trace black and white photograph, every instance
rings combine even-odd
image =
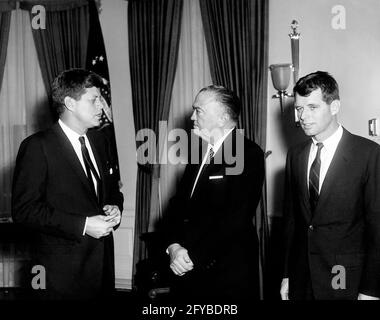
[[[178,318],[236,318],[256,314],[258,309],[272,310],[271,306],[297,306],[297,302],[344,301],[380,300],[380,105],[379,101],[380,67],[380,0],[0,0],[0,305],[19,303],[38,306],[92,305],[91,312],[107,308],[130,312],[133,319]]]

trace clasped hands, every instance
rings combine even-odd
[[[88,217],[85,232],[88,235],[97,239],[108,235],[112,232],[114,227],[120,223],[121,219],[121,213],[117,205],[106,205],[102,208],[105,215],[99,215]]]
[[[187,250],[178,244],[174,243],[176,244],[173,244],[168,247],[168,251],[170,258],[170,267],[175,275],[182,276],[189,271],[193,269],[194,265],[189,256]]]

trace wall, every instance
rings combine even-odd
[[[380,0],[342,0],[338,2],[330,0],[270,0],[269,29],[269,64],[291,62],[290,40],[288,35],[291,31],[290,26],[291,21],[295,19],[300,23],[297,31],[301,33],[300,44],[300,76],[319,70],[328,71],[334,76],[340,86],[340,92],[342,108],[339,117],[339,122],[351,132],[368,138],[368,119],[380,117],[379,103],[377,98],[380,69]],[[305,138],[301,129],[294,126],[292,108],[293,99],[289,98],[286,112],[282,116],[279,111],[279,100],[270,98],[275,92],[269,75],[268,82],[268,94],[267,149],[273,152],[267,160],[268,198],[268,212],[270,217],[281,216],[283,176],[286,154],[288,147]],[[346,19],[346,29],[333,29],[332,22],[338,13],[331,10],[337,5],[341,5],[345,9]],[[293,90],[290,84],[289,91]]]
[[[128,43],[127,7],[128,3],[124,0],[108,0],[102,2],[100,19],[107,55],[110,77],[112,97],[112,105],[121,176],[123,185],[122,190],[125,198],[124,203],[124,208],[121,226],[114,234],[115,242],[115,257],[116,287],[121,288],[130,289],[132,276],[133,247],[136,186],[136,176],[137,172],[134,122],[132,109]]]

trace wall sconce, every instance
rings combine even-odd
[[[279,98],[280,100],[281,111],[283,114],[283,110],[284,102],[285,97],[293,97],[293,94],[290,94],[286,92],[290,82],[290,77],[293,70],[293,65],[289,63],[285,63],[287,64],[273,64],[269,66],[270,72],[271,70],[271,75],[274,88],[279,92],[277,94],[272,96],[272,98]]]

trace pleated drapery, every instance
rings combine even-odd
[[[183,2],[182,0],[131,0],[128,5],[128,25],[132,97],[135,129],[137,134],[142,130],[151,130],[158,136],[159,121],[168,119],[171,97],[177,62]],[[134,253],[134,261],[133,266],[134,270],[139,261],[147,256],[146,248],[140,237],[148,231],[151,201],[151,190],[158,190],[159,172],[158,157],[155,152],[157,142],[151,140],[149,148],[153,155],[148,163],[140,163],[143,155],[139,153],[141,142],[137,141],[137,149],[138,169],[137,178]]]
[[[11,10],[14,9],[14,5],[4,2],[0,2],[0,91],[1,89],[5,64],[8,45],[9,32],[10,28],[11,18]]]
[[[222,85],[236,92],[242,102],[242,110],[239,125],[244,131],[246,136],[260,145],[265,151],[266,135],[266,114],[267,96],[266,92],[268,60],[268,15],[269,5],[268,0],[199,0],[207,45],[212,79],[214,84]],[[269,234],[268,221],[266,210],[266,188],[264,184],[261,200],[256,212],[255,221],[260,243],[260,267],[261,295],[263,299],[263,285],[266,253]]]
[[[74,68],[86,68],[87,49],[89,29],[89,8],[87,0],[70,1],[29,1],[20,3],[20,8],[29,11],[32,19],[33,18],[32,9],[34,5],[44,5],[46,12],[46,29],[36,28],[32,28],[34,41],[36,46],[39,61],[45,86],[49,97],[51,90],[51,84],[55,77],[61,72],[67,69]]]

